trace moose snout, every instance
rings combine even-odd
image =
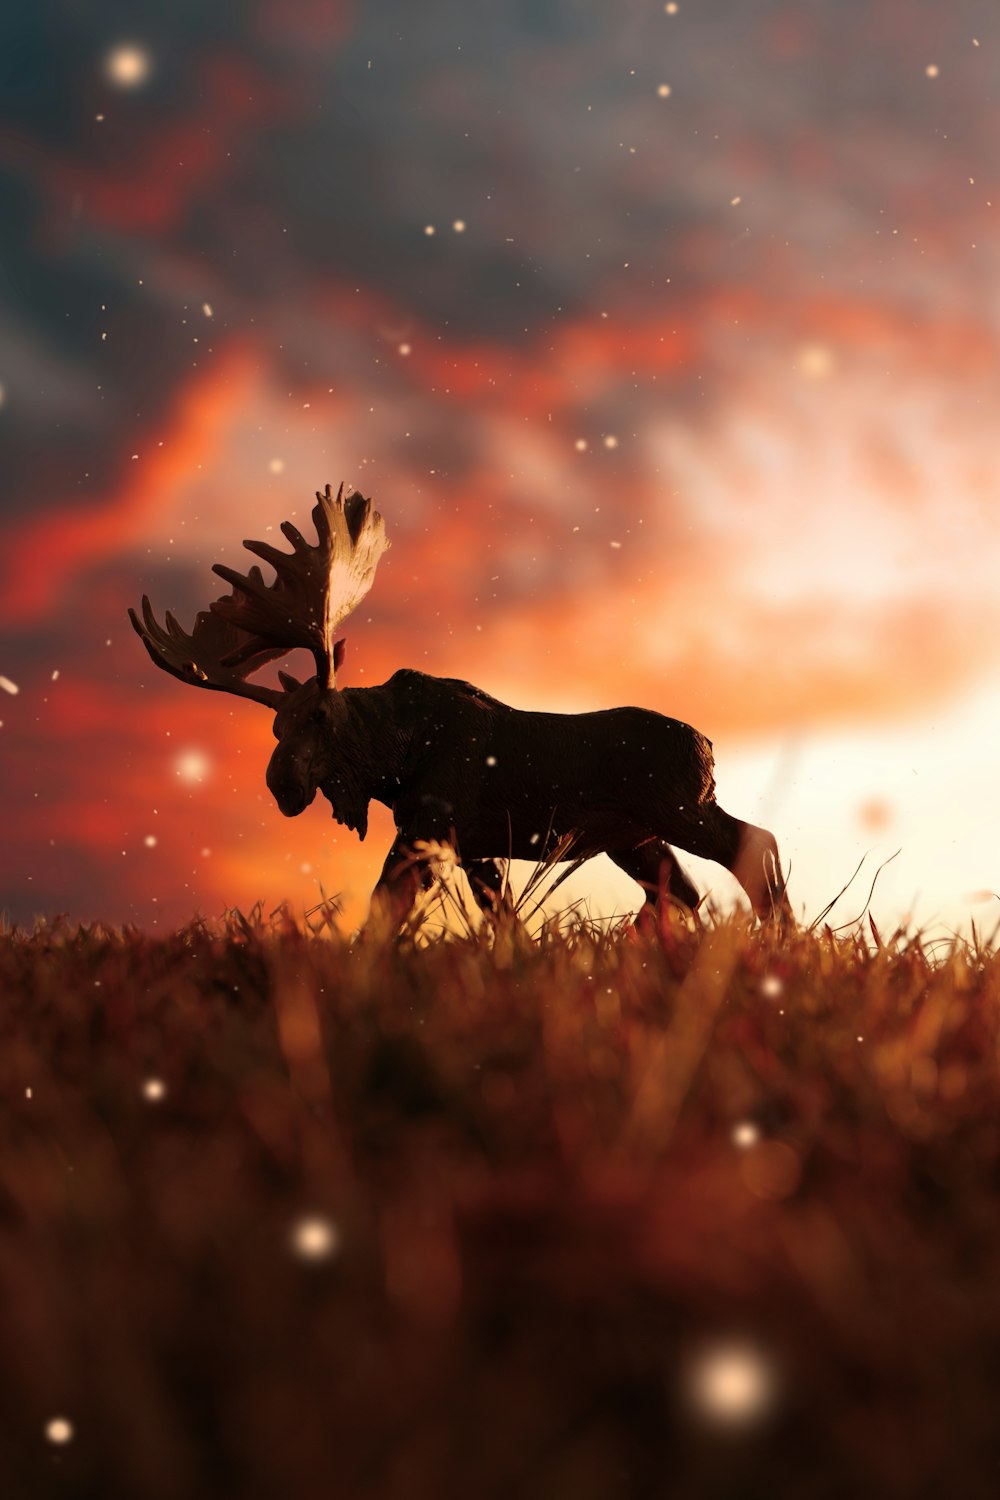
[[[287,817],[294,817],[302,813],[314,800],[316,789],[309,781],[280,765],[275,765],[273,758],[266,772],[266,782],[282,814]]]
[[[275,793],[275,799],[283,815],[287,817],[294,817],[303,812],[313,799],[301,788],[292,788],[279,795]]]

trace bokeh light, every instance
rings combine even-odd
[[[189,749],[180,753],[176,759],[175,766],[176,773],[180,780],[188,785],[199,785],[210,775],[211,765],[209,757],[202,751],[195,749]]]
[[[336,1255],[340,1246],[340,1232],[332,1220],[324,1216],[313,1214],[302,1217],[293,1225],[290,1235],[291,1248],[296,1256],[305,1261],[317,1263],[328,1261]]]
[[[72,1422],[64,1416],[57,1416],[50,1419],[45,1425],[45,1438],[51,1444],[58,1447],[63,1446],[71,1442],[74,1436],[74,1428]]]
[[[117,45],[107,53],[104,64],[105,75],[115,86],[125,90],[136,89],[145,83],[150,76],[152,65],[150,54],[146,48],[134,42],[125,42]]]
[[[691,1410],[705,1423],[724,1429],[741,1429],[757,1425],[774,1411],[779,1396],[779,1380],[775,1363],[761,1348],[745,1340],[720,1341],[706,1345],[691,1355],[684,1373],[684,1387]]]

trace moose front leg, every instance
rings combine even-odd
[[[398,835],[390,848],[372,895],[371,911],[384,916],[394,928],[399,927],[411,911],[421,891],[430,888],[433,878],[428,861],[420,858],[413,852],[413,837]]]
[[[413,805],[396,808],[397,836],[388,853],[372,897],[372,912],[381,911],[396,928],[407,918],[421,892],[430,888],[435,878],[430,859],[419,854],[417,846],[423,843],[446,843],[454,845],[455,840],[451,805],[442,799],[424,795]]]

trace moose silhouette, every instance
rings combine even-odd
[[[648,908],[663,899],[695,908],[699,894],[675,857],[673,846],[721,864],[737,877],[759,919],[785,921],[791,916],[776,843],[770,832],[729,815],[716,803],[712,743],[687,723],[635,706],[572,714],[517,710],[464,681],[403,668],[378,687],[336,687],[345,646],[335,631],[370,590],[379,559],[388,545],[382,518],[368,499],[342,485],[334,497],[328,484],[311,513],[318,541],[314,546],[287,520],[281,527],[292,553],[258,540],[242,544],[274,569],[275,581],[267,585],[257,564],[245,575],[218,563],[212,569],[234,589],[198,614],[189,635],[168,611],[164,630],[143,595],[141,621],[130,608],[130,619],[155,664],[187,684],[251,698],[273,710],[276,744],[267,769],[266,782],[284,816],[298,816],[323,792],[337,821],[365,837],[372,798],[391,808],[397,830],[372,899],[400,922],[433,876],[425,844],[449,842],[462,861],[476,900],[487,911],[496,905],[508,858],[536,860],[571,848],[576,860],[604,853],[643,887]],[[302,646],[312,652],[317,672],[304,683],[279,668],[280,689],[247,680],[259,668]]]

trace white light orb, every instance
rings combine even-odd
[[[49,1420],[45,1427],[45,1436],[48,1442],[56,1446],[63,1446],[67,1444],[73,1439],[74,1433],[73,1424],[66,1418],[59,1415]]]
[[[777,1373],[772,1361],[757,1347],[745,1341],[727,1341],[706,1346],[693,1356],[686,1372],[686,1385],[689,1399],[699,1417],[715,1425],[732,1428],[751,1426],[769,1414],[774,1408],[778,1390]]]
[[[149,51],[137,43],[121,43],[112,48],[105,57],[104,69],[107,79],[118,88],[129,90],[142,86],[150,76],[152,64]]]
[[[295,1255],[305,1261],[317,1263],[331,1259],[336,1253],[340,1244],[340,1234],[335,1224],[328,1218],[318,1215],[309,1215],[301,1218],[293,1225],[290,1236],[291,1247]]]
[[[190,785],[201,784],[210,772],[210,762],[208,757],[199,750],[192,749],[183,752],[178,756],[175,765],[176,773],[180,780]]]

